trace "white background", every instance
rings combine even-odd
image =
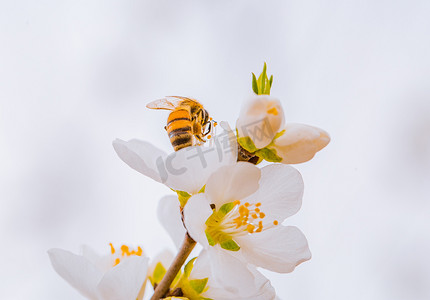
[[[198,98],[216,120],[227,120],[234,126],[242,101],[251,93],[251,72],[260,72],[264,61],[268,63],[270,74],[274,74],[273,96],[280,98],[284,106],[287,120],[319,126],[330,133],[332,141],[314,160],[297,166],[306,181],[302,211],[285,222],[300,227],[307,237],[313,254],[312,260],[301,265],[291,274],[266,273],[282,299],[375,300],[430,299],[430,1],[256,1],[246,0],[192,1],[164,0],[142,1],[21,1],[4,1],[0,1],[0,244],[0,299],[82,299],[51,268],[46,251],[54,246],[78,252],[81,244],[89,244],[101,253],[109,251],[108,242],[143,245],[148,256],[173,245],[155,217],[157,199],[172,191],[134,171],[118,159],[111,145],[113,139],[145,138],[165,150],[172,151],[164,130],[166,113],[145,109],[146,102],[168,95],[183,95]]]

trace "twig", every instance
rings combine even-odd
[[[170,266],[165,275],[161,281],[157,286],[151,299],[152,300],[158,300],[164,297],[167,293],[169,289],[171,284],[184,263],[196,244],[196,242],[186,233],[184,240],[178,253],[173,262]]]

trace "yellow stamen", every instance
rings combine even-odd
[[[246,229],[249,233],[253,233],[253,232],[255,228],[255,226],[251,224],[248,224]]]
[[[278,221],[276,220],[274,220],[273,223],[274,225],[278,225]]]
[[[278,109],[277,111],[276,107],[273,107],[268,110],[267,111],[268,114],[272,114],[276,116],[277,114],[278,116]]]
[[[112,243],[109,244],[111,248],[111,254],[115,254],[115,248],[114,248]]]
[[[116,260],[115,258],[114,266],[116,266],[120,263],[120,259],[118,257]]]

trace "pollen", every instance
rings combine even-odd
[[[247,228],[246,230],[250,233],[253,233],[255,228],[255,226],[251,224],[249,224],[248,223]]]
[[[273,223],[275,226],[279,224],[277,220],[274,220]]]
[[[123,245],[119,248],[121,249],[121,254],[116,254],[116,250],[112,243],[110,243],[111,253],[114,257],[115,258],[114,261],[113,266],[115,266],[119,264],[123,258],[131,256],[141,256],[143,255],[143,251],[141,247],[139,246],[138,245],[137,250],[130,250],[130,247],[126,246],[128,245]]]
[[[237,211],[239,215],[233,219],[236,229],[243,230],[249,233],[261,232],[263,229],[263,224],[262,219],[266,216],[262,211],[261,213],[261,208],[256,207],[261,205],[261,203],[251,204],[247,202],[241,206],[239,201],[235,201],[234,204],[238,206]]]
[[[277,107],[273,107],[267,110],[268,115],[269,114],[272,114],[276,116],[277,114],[278,116],[278,110],[275,108]]]
[[[211,139],[213,137],[210,135],[208,135],[208,139]]]

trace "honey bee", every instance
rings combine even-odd
[[[165,128],[168,134],[171,143],[175,151],[179,150],[186,147],[203,144],[209,139],[210,139],[213,128],[216,124],[209,115],[206,109],[196,100],[185,97],[175,96],[170,96],[163,99],[153,101],[147,104],[146,107],[152,109],[163,109],[173,111],[169,114]]]

